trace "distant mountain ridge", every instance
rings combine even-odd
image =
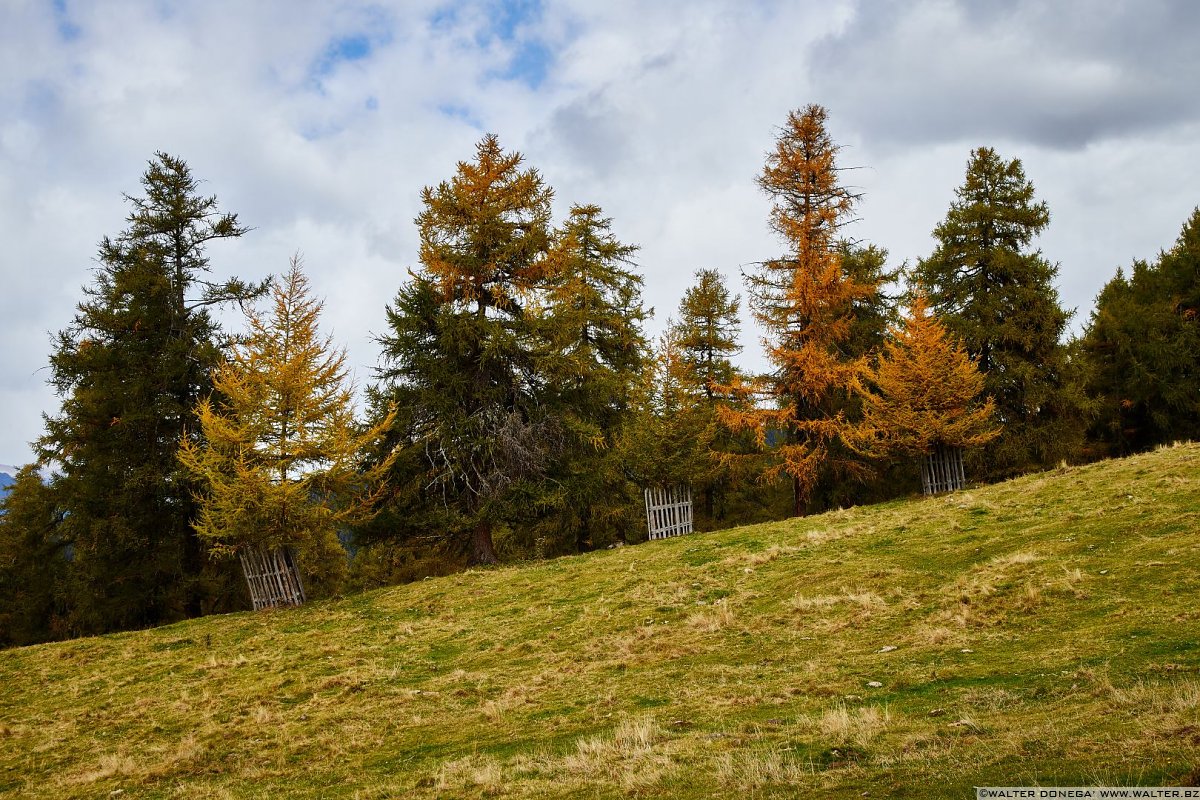
[[[15,477],[18,471],[17,467],[9,465],[0,464],[0,501],[7,495],[9,487],[15,483]]]

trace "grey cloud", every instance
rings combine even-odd
[[[607,97],[605,90],[594,91],[559,108],[553,113],[546,126],[534,135],[533,140],[536,145],[562,148],[566,162],[593,178],[600,178],[611,173],[620,165],[628,162],[630,155],[629,121]]]
[[[826,39],[813,50],[809,60],[813,81],[839,113],[874,136],[900,146],[962,140],[991,141],[1001,138],[1069,149],[1199,118],[1200,106],[1195,101],[1195,82],[1200,73],[1200,52],[1192,40],[1200,22],[1200,4],[1182,0],[1144,0],[1124,3],[960,2],[893,3],[865,0],[846,29]]]
[[[554,52],[553,70],[537,88],[497,77],[512,56],[501,41],[480,47],[475,34],[488,21],[488,6],[469,0],[456,19],[432,25],[440,1],[219,0],[174,6],[174,18],[157,17],[142,0],[68,4],[78,37],[63,41],[48,3],[26,1],[0,14],[0,321],[6,325],[6,348],[0,348],[0,462],[20,462],[40,428],[37,413],[57,407],[44,383],[48,333],[68,323],[101,236],[124,228],[122,193],[139,194],[138,177],[156,148],[182,156],[211,193],[256,230],[242,240],[212,248],[213,271],[253,278],[281,270],[299,249],[318,292],[327,297],[327,327],[347,349],[360,377],[369,375],[379,351],[369,334],[383,326],[383,307],[416,261],[419,189],[451,176],[457,159],[469,158],[481,131],[438,108],[460,105],[508,148],[520,149],[556,189],[559,219],[571,202],[596,202],[612,217],[618,238],[639,245],[647,299],[659,312],[650,332],[661,328],[697,267],[718,267],[734,280],[740,263],[777,254],[780,246],[766,225],[767,201],[752,183],[786,111],[812,101],[829,105],[832,135],[848,147],[844,163],[872,167],[854,176],[868,194],[855,234],[889,248],[895,261],[923,256],[967,160],[966,144],[994,143],[1006,156],[1020,156],[1055,218],[1041,246],[1063,269],[1064,300],[1083,307],[1116,265],[1168,245],[1197,199],[1199,124],[1164,127],[1193,114],[1197,58],[1185,36],[1197,29],[1200,2],[1037,4],[1018,0],[964,3],[794,2],[564,0],[546,4],[530,33]],[[363,59],[339,62],[312,91],[309,74],[334,39],[374,31],[379,7],[388,33]],[[766,366],[747,326],[743,359],[751,370]],[[339,131],[306,141],[303,130]]]

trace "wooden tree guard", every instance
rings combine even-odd
[[[649,540],[660,539],[693,532],[691,486],[661,488],[647,488],[644,490]]]
[[[921,460],[921,469],[924,495],[929,495],[961,489],[965,486],[965,477],[962,448],[946,446],[939,444]]]
[[[289,546],[271,549],[255,548],[244,550],[239,555],[255,610],[271,607],[302,605],[306,599],[294,552]]]

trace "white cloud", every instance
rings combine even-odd
[[[496,3],[282,1],[165,3],[143,0],[49,3],[7,0],[0,12],[0,306],[7,334],[0,355],[0,400],[6,413],[0,459],[26,461],[43,412],[58,407],[45,385],[48,336],[68,323],[100,238],[123,228],[122,193],[138,194],[138,178],[155,149],[183,156],[211,193],[255,230],[241,241],[216,243],[210,251],[215,273],[253,278],[282,270],[293,251],[302,252],[316,291],[326,297],[326,328],[347,346],[360,383],[369,380],[384,309],[415,260],[420,188],[449,177],[484,131],[495,131],[506,147],[520,149],[556,190],[559,218],[573,201],[602,204],[620,239],[637,244],[658,331],[698,267],[720,268],[737,292],[738,266],[780,251],[766,224],[767,202],[752,182],[787,110],[815,101],[829,106],[832,135],[847,146],[843,161],[870,167],[854,175],[867,193],[856,234],[888,248],[896,261],[926,255],[973,146],[986,143],[1022,160],[1054,217],[1040,245],[1061,266],[1064,302],[1084,309],[1116,266],[1169,245],[1196,200],[1200,148],[1192,90],[1197,70],[1186,2],[1112,5],[1105,14],[1022,3],[746,2],[556,2],[500,25]],[[755,331],[747,328],[748,361],[760,367]]]

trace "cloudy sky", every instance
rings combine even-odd
[[[255,230],[238,242],[219,242],[209,250],[215,274],[255,278],[280,271],[300,251],[317,292],[326,298],[325,329],[346,346],[360,384],[370,380],[385,308],[415,261],[420,188],[449,177],[485,132],[494,132],[555,187],[558,219],[577,201],[602,205],[621,240],[639,245],[647,303],[657,310],[650,332],[659,331],[698,267],[717,268],[736,286],[741,266],[782,252],[766,225],[768,205],[753,181],[787,111],[814,102],[829,108],[831,132],[864,195],[854,235],[889,249],[894,264],[926,256],[974,146],[988,145],[1023,162],[1053,220],[1038,245],[1060,268],[1061,297],[1084,324],[1096,293],[1117,268],[1169,246],[1200,197],[1200,4],[1187,0],[959,0],[777,2],[756,0],[587,0],[510,2],[263,0],[0,0],[0,462],[23,463],[56,399],[46,384],[50,334],[66,326],[93,271],[97,241],[119,232],[147,161],[157,149],[185,158],[206,189]],[[757,334],[747,322],[745,362],[760,368]]]

